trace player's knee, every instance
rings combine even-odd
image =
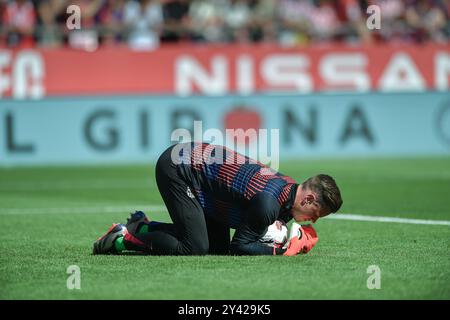
[[[192,255],[206,255],[209,251],[209,244],[207,243],[200,243],[202,244],[198,244],[192,247],[191,252]]]
[[[185,243],[180,243],[181,245],[178,250],[178,254],[183,255],[205,255],[207,254],[209,250],[209,246],[208,242],[204,243],[197,243],[195,244],[183,242]]]

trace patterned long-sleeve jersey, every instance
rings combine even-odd
[[[274,249],[263,244],[258,241],[272,223],[276,220],[280,220],[286,223],[292,218],[290,211],[293,205],[298,184],[291,178],[273,170],[259,162],[225,147],[203,143],[178,144],[174,150],[177,155],[179,173],[191,187],[194,194],[203,209],[205,215],[230,228],[236,229],[230,247],[233,254],[280,254],[285,252],[281,249]]]

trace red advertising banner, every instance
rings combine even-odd
[[[69,49],[36,49],[18,50],[0,49],[0,97],[27,98],[37,99],[49,96],[156,94],[181,94],[221,95],[230,93],[247,94],[258,92],[284,92],[305,93],[327,91],[353,91],[357,92],[378,91],[406,91],[449,90],[450,71],[450,45],[430,45],[420,46],[385,46],[363,47],[333,46],[285,48],[271,45],[249,46],[230,45],[216,46],[184,46],[164,47],[152,52],[138,52],[125,48],[103,49],[93,52],[86,52]]]

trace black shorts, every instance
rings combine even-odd
[[[173,162],[171,156],[174,145],[165,150],[156,163],[156,180],[159,191],[164,201],[175,228],[176,237],[171,239],[167,238],[163,244],[156,248],[159,254],[190,255],[201,255],[209,253],[214,254],[227,254],[230,240],[229,228],[213,220],[207,219],[199,202],[195,196],[192,189],[192,184],[180,175],[179,170],[179,164]]]

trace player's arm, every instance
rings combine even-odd
[[[230,250],[232,254],[239,255],[281,255],[285,253],[287,249],[271,247],[257,241],[244,243],[242,242],[236,242],[232,241],[230,246]]]
[[[259,194],[252,200],[245,219],[239,228],[237,228],[230,245],[230,253],[237,255],[282,255],[287,250],[280,248],[269,247],[258,240],[264,235],[267,230],[267,227],[273,223],[277,218],[280,207],[276,199],[269,195]]]

